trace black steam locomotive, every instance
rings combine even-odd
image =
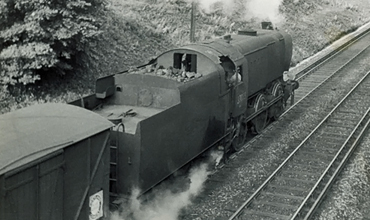
[[[2,134],[0,161],[0,219],[21,219],[26,216],[30,219],[99,219],[107,215],[105,205],[109,203],[108,197],[129,193],[134,186],[145,192],[212,147],[222,148],[226,154],[231,151],[238,151],[243,145],[248,132],[260,133],[269,122],[277,119],[284,110],[287,100],[298,84],[294,80],[283,81],[283,73],[289,69],[292,53],[292,41],[290,36],[282,31],[263,30],[242,30],[235,34],[206,42],[189,45],[166,51],[145,65],[117,74],[98,79],[96,83],[96,93],[65,105],[61,104],[48,104],[24,109],[0,116],[0,125]],[[30,129],[35,122],[39,129]],[[24,194],[28,199],[21,199]]]

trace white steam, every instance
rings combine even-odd
[[[207,13],[209,13],[218,8],[218,7],[215,6],[221,6],[222,10],[225,14],[232,14],[232,13],[235,9],[235,0],[194,0],[194,2],[198,3],[201,9],[205,11]]]
[[[261,21],[270,21],[274,24],[281,24],[284,18],[279,12],[279,6],[282,4],[283,0],[186,0],[189,2],[194,2],[198,4],[201,10],[207,13],[210,13],[220,8],[221,7],[224,14],[232,17],[235,13],[237,11],[243,15],[244,15],[243,19],[247,20],[254,19]]]
[[[252,18],[254,17],[260,19],[258,20],[266,21],[270,21],[274,24],[272,25],[277,25],[281,23],[282,22],[284,18],[279,12],[279,7],[283,0],[248,0],[250,1],[246,1],[246,7],[247,11],[246,15],[246,19]]]
[[[202,191],[205,182],[209,174],[208,167],[212,163],[218,162],[219,158],[219,154],[211,154],[211,163],[205,163],[191,169],[188,178],[188,185],[187,189],[181,192],[172,192],[167,186],[166,190],[160,192],[156,192],[153,199],[148,202],[144,202],[138,199],[137,199],[140,192],[138,189],[134,190],[128,203],[129,204],[122,204],[122,211],[120,213],[116,212],[111,215],[111,220],[176,220],[181,210],[191,204],[192,199]]]

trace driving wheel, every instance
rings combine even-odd
[[[264,111],[259,114],[251,121],[252,123],[252,132],[256,134],[260,134],[265,127],[266,126],[268,113],[265,109]],[[266,99],[264,94],[259,94],[256,98],[254,104],[254,111],[256,112],[261,110],[267,103]]]
[[[284,90],[282,85],[280,82],[276,82],[273,87],[272,94],[274,97],[274,98],[281,97],[281,99],[272,106],[271,117],[273,120],[277,120],[281,115],[284,111],[286,106],[285,102],[283,98]]]

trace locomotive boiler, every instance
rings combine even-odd
[[[282,31],[261,29],[263,30],[242,30],[235,34],[201,43],[197,43],[166,51],[145,65],[120,73],[98,79],[96,83],[96,93],[70,103],[93,111],[116,124],[111,130],[110,151],[110,195],[129,194],[133,187],[138,187],[144,192],[148,190],[207,150],[212,147],[220,147],[226,152],[240,150],[248,132],[260,133],[269,121],[277,119],[284,110],[286,102],[292,92],[299,85],[294,81],[284,82],[283,73],[289,69],[292,53],[292,41],[290,36]]]

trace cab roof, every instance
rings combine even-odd
[[[59,150],[93,135],[101,132],[110,128],[113,124],[104,118],[95,113],[79,107],[71,105],[58,103],[50,103],[46,104],[39,104],[22,109],[9,113],[0,116],[0,135],[1,139],[0,144],[0,175],[8,171],[26,164],[41,157]]]

